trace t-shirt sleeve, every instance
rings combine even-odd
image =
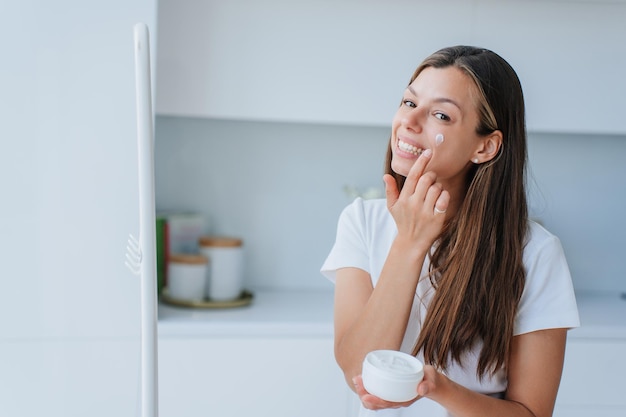
[[[542,241],[538,247],[533,248],[525,261],[527,270],[526,283],[520,302],[516,317],[514,334],[518,335],[544,329],[559,328],[574,328],[580,325],[574,290],[569,269],[561,243],[556,236],[552,235]]]
[[[339,218],[335,242],[321,269],[321,273],[332,282],[335,282],[336,271],[341,268],[348,267],[354,267],[362,269],[369,272],[369,259],[367,242],[365,234],[365,220],[363,202],[362,198],[357,198],[354,202],[346,207],[342,212]]]

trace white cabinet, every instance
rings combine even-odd
[[[569,331],[563,373],[554,413],[554,417],[585,417],[589,416],[610,417],[626,417],[626,394],[624,380],[626,373],[626,302],[617,294],[577,293],[578,304],[582,327]]]
[[[138,416],[140,404],[140,344],[138,336],[135,340],[35,340],[31,339],[6,342],[0,340],[0,411],[0,416],[13,417],[86,417]]]
[[[87,337],[131,337],[136,334],[139,317],[139,281],[125,268],[123,259],[128,232],[136,233],[138,213],[134,61],[133,52],[133,25],[143,21],[156,33],[156,0],[113,0],[79,3],[74,0],[29,0],[16,2],[2,2],[0,9],[0,50],[5,52],[6,65],[0,67],[1,106],[7,105],[1,133],[5,147],[0,167],[3,195],[2,217],[11,220],[1,227],[0,251],[3,255],[3,287],[8,291],[0,307],[0,339],[73,339]],[[111,175],[111,166],[116,166],[116,175]]]
[[[321,292],[275,292],[256,293],[254,304],[250,308],[218,311],[207,311],[176,309],[161,305],[159,309],[159,392],[161,417],[194,417],[202,414],[228,417],[251,416],[285,417],[356,416],[359,403],[358,397],[349,389],[333,357],[332,314],[332,294]],[[578,294],[578,303],[582,326],[569,332],[563,375],[554,413],[554,417],[624,417],[626,413],[623,377],[626,373],[626,302],[615,295]]]
[[[623,379],[626,374],[626,361],[624,357],[626,350],[626,340],[613,339],[578,339],[570,338],[568,342],[563,375],[557,403],[565,405],[570,405],[580,407],[602,407],[613,408],[618,407],[626,412],[626,396],[624,390],[625,383]]]
[[[427,18],[439,14],[440,3],[404,1],[384,2],[350,0],[334,1],[328,0],[291,2],[278,0],[260,2],[252,0],[221,1],[217,0],[196,1],[160,0],[159,7],[156,108],[157,114],[222,118],[388,126],[414,68],[425,55],[445,45],[459,43],[470,34],[469,20],[464,18],[471,12],[470,2],[452,1],[445,12],[445,20]]]
[[[0,318],[0,417],[85,417],[136,416],[139,402],[139,280],[124,267],[124,250],[128,234],[137,230],[137,178],[133,27],[138,22],[145,22],[154,30],[156,19],[156,0],[107,0],[80,2],[73,0],[28,0],[11,2],[3,1],[0,6],[0,48],[3,52],[3,64],[0,68],[2,151],[0,173],[3,204],[0,249],[2,260]]]
[[[389,126],[403,90],[413,70],[424,57],[442,47],[457,44],[473,44],[493,49],[512,63],[522,80],[527,102],[528,126],[530,131],[565,132],[626,133],[626,102],[626,78],[620,76],[626,66],[626,25],[622,25],[626,10],[626,3],[596,2],[448,1],[444,2],[408,1],[381,2],[349,0],[339,2],[327,0],[298,2],[237,0],[229,2],[207,0],[203,2],[160,0],[159,11],[156,108],[157,114],[215,118]]]
[[[498,52],[512,64],[521,80],[525,95],[528,130],[550,132],[600,133],[605,134],[626,133],[626,103],[623,99],[626,94],[626,79],[623,75],[626,68],[626,3],[547,1],[535,2],[513,1],[504,2],[488,1],[477,1],[474,12],[473,43],[483,45]]]
[[[348,387],[334,357],[332,321],[333,299],[332,291],[256,291],[251,307],[229,309],[201,310],[175,308],[161,304],[159,308],[159,404],[161,417],[194,417],[201,415],[232,417],[248,416],[271,417],[343,417],[355,414],[347,410],[354,406],[353,400],[356,396]]]
[[[333,358],[333,345],[331,337],[273,338],[253,338],[247,337],[225,338],[173,338],[161,339],[159,345],[160,417],[195,417],[202,415],[229,417],[251,416],[286,417],[343,417],[348,415],[351,394]]]

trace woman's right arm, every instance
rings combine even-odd
[[[436,174],[424,171],[432,153],[424,151],[407,175],[402,191],[398,190],[395,180],[389,175],[385,176],[387,206],[397,226],[398,231],[374,288],[369,273],[357,268],[342,268],[336,271],[335,306],[335,357],[350,387],[354,389],[352,379],[361,373],[362,362],[366,354],[377,349],[400,349],[408,321],[423,263],[432,244],[442,230],[445,215],[433,212],[436,204],[444,213],[448,206],[450,196],[436,181]]]
[[[393,244],[376,287],[372,287],[371,279],[368,273],[358,268],[343,268],[338,270],[336,275],[334,325],[335,329],[335,357],[344,374],[349,386],[354,389],[352,379],[361,373],[362,362],[366,354],[373,350],[382,349],[399,350],[403,339],[412,305],[419,276],[426,253],[420,253],[398,239]]]

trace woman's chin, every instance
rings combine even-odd
[[[410,161],[406,160],[400,161],[392,160],[391,167],[392,171],[395,173],[406,177],[407,176],[414,161]]]

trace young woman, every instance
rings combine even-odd
[[[360,415],[433,417],[453,415],[457,417],[522,416],[546,417],[552,414],[562,371],[567,329],[580,325],[569,271],[559,239],[528,218],[525,189],[526,141],[523,93],[517,75],[505,60],[489,50],[463,46],[442,49],[426,59],[414,72],[393,121],[384,178],[387,199],[369,200],[356,199],[340,216],[335,243],[321,270],[335,285],[335,357],[352,389],[359,395],[362,405]],[[411,353],[425,363],[425,378],[418,386],[416,399],[405,403],[389,403],[368,393],[363,387],[360,375],[363,360],[368,351],[390,349]]]

